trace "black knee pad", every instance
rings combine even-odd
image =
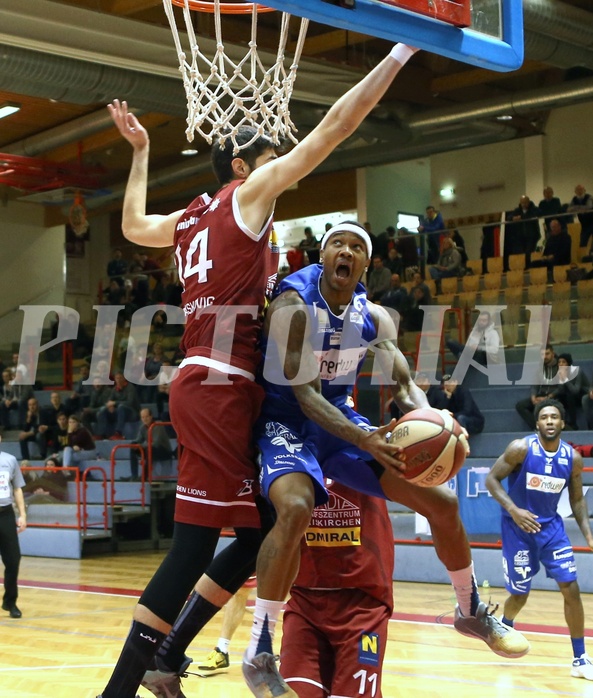
[[[175,523],[172,546],[140,598],[139,602],[164,621],[172,625],[196,583],[212,562],[221,529],[179,523]]]

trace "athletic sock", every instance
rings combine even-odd
[[[198,633],[213,617],[221,608],[211,603],[194,591],[185,605],[170,632],[159,647],[157,655],[171,671],[175,672],[179,671],[185,659],[185,651]]]
[[[509,619],[503,614],[501,621],[504,624],[510,627],[514,627],[514,620]]]
[[[254,617],[251,633],[250,643],[246,653],[246,659],[251,660],[254,656],[263,652],[273,654],[273,640],[275,631],[275,627],[285,602],[283,601],[268,600],[257,597],[255,602]]]
[[[475,617],[480,600],[476,579],[474,573],[474,567],[473,562],[467,568],[453,571],[447,570],[453,586],[461,613],[465,616],[471,615]]]
[[[576,658],[580,658],[585,652],[585,642],[584,637],[580,638],[571,638],[571,640],[573,651],[573,656]]]
[[[103,698],[135,698],[138,689],[145,672],[163,639],[165,638],[165,634],[137,621],[133,622],[118,661],[110,679],[102,694]]]
[[[216,647],[219,651],[225,654],[228,654],[231,640],[229,639],[220,637],[218,640]]]

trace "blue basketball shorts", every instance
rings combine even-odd
[[[562,583],[576,581],[577,573],[573,548],[566,534],[562,519],[558,516],[550,522],[543,525],[541,531],[535,534],[529,534],[521,530],[510,517],[502,516],[502,544],[503,566],[506,590],[513,594],[520,595],[529,593],[532,580],[542,565],[548,577]]]
[[[357,448],[348,442],[333,436],[310,420],[291,425],[288,419],[283,423],[264,418],[260,420],[256,432],[256,440],[259,451],[260,479],[261,492],[267,499],[271,484],[279,477],[291,473],[299,472],[308,474],[313,480],[315,491],[315,507],[327,502],[328,496],[324,484],[324,478],[328,478],[370,495],[385,498],[376,473],[376,468],[372,468],[367,464],[373,459],[370,454]],[[341,406],[340,409],[350,421],[366,430],[374,429],[366,418],[360,415],[347,406]]]

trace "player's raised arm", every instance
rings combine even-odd
[[[128,111],[128,107],[125,101],[114,100],[107,108],[115,124],[123,137],[129,142],[133,149],[133,158],[124,197],[122,216],[122,230],[125,237],[132,242],[153,247],[166,247],[173,244],[175,226],[182,211],[177,211],[167,216],[146,214],[149,150],[150,142],[148,134],[135,115]]]
[[[539,531],[542,527],[537,521],[537,516],[528,510],[517,507],[502,485],[502,481],[521,465],[526,457],[528,448],[526,439],[518,439],[511,442],[500,457],[496,461],[486,479],[486,485],[490,493],[511,516],[513,520],[522,530],[532,533]]]
[[[336,147],[353,133],[383,96],[400,70],[417,50],[402,44],[397,44],[388,56],[358,83],[346,93],[333,105],[319,124],[290,152],[258,169],[251,175],[239,194],[239,201],[243,215],[247,220],[251,217],[253,209],[266,210],[281,193],[308,174],[327,158]]]

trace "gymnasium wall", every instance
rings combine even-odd
[[[23,313],[17,308],[24,304],[45,304],[64,305],[64,285],[65,235],[64,226],[44,227],[44,212],[42,206],[9,201],[2,206],[0,218],[0,238],[2,242],[2,256],[0,306],[0,346],[3,351],[12,350],[12,345],[20,341]]]

